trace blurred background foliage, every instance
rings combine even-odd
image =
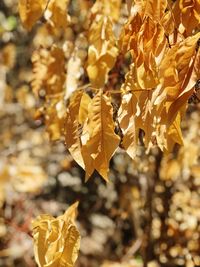
[[[60,43],[66,42],[69,48],[76,39],[81,57],[85,58],[84,45],[81,39],[76,38],[82,27],[87,27],[81,23],[93,1],[87,0],[74,0],[70,6],[70,13],[73,26],[58,30],[51,35],[52,28],[41,20],[29,34],[23,28],[19,20],[17,5],[17,0],[0,0],[0,7],[0,155],[0,266],[5,267],[32,267],[36,266],[33,257],[33,247],[30,229],[30,221],[41,213],[49,213],[55,216],[62,213],[68,206],[77,200],[81,201],[79,205],[78,225],[82,236],[80,253],[77,266],[94,267],[98,266],[107,267],[138,267],[148,262],[148,267],[165,266],[184,266],[189,267],[200,266],[200,118],[199,114],[200,105],[191,103],[182,124],[185,146],[181,147],[176,146],[172,154],[164,155],[155,147],[147,156],[143,147],[139,148],[138,157],[133,161],[122,151],[118,151],[111,162],[110,171],[110,182],[106,184],[101,177],[95,173],[88,182],[84,184],[84,172],[73,160],[67,152],[63,142],[50,142],[44,126],[43,119],[35,113],[35,107],[39,106],[39,100],[34,97],[30,85],[32,77],[30,59],[33,51],[41,46],[50,48],[55,42]],[[122,18],[126,17],[126,11],[123,2]]]

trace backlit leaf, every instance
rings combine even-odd
[[[55,27],[61,27],[65,28],[67,26],[68,22],[68,16],[67,12],[69,1],[70,0],[50,0],[46,11],[45,14],[45,18]]]
[[[113,19],[117,21],[119,19],[121,3],[121,0],[109,0],[111,1],[103,0],[97,0],[93,6],[91,11],[92,11],[93,14],[103,14],[103,15],[112,17]]]
[[[23,25],[27,30],[31,30],[33,26],[36,22],[42,15],[46,7],[47,1],[48,0],[19,0],[18,6],[21,20],[23,24]]]
[[[113,112],[111,103],[110,98],[102,94],[101,90],[93,99],[89,107],[87,129],[89,137],[85,145],[86,150],[91,157],[90,158],[84,157],[84,159],[86,170],[86,179],[88,178],[87,169],[88,165],[91,169],[91,162],[94,170],[95,168],[102,176],[106,180],[108,180],[109,161],[117,148],[119,143],[119,136],[116,135],[114,131]]]
[[[88,106],[90,102],[90,97],[86,95],[83,91],[78,91],[77,90],[70,100],[70,104],[68,108],[65,120],[65,139],[66,145],[76,162],[83,168],[84,168],[84,161],[81,152],[81,148],[82,144],[81,142],[80,133],[81,123],[85,123],[84,122],[87,116],[88,110]]]
[[[88,52],[87,72],[92,85],[99,88],[104,86],[107,81],[108,77],[108,73],[113,66],[114,66],[118,51],[116,44],[115,36],[114,36],[112,28],[113,27],[112,22],[108,17],[102,15],[98,15],[93,22],[89,31],[89,44],[90,44]]]
[[[80,235],[74,221],[77,211],[78,202],[76,202],[62,215],[55,218],[50,215],[46,214],[38,216],[32,223],[34,243],[34,247],[35,257],[37,263],[39,267],[73,267],[77,258],[80,245]]]

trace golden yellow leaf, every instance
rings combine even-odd
[[[181,112],[179,111],[176,116],[173,122],[170,126],[167,132],[167,145],[168,151],[172,150],[173,147],[175,143],[182,145],[183,145],[183,139],[181,129]]]
[[[51,140],[59,140],[62,135],[63,131],[64,123],[64,116],[66,112],[66,108],[63,100],[61,97],[57,98],[56,97],[49,100],[44,104],[45,110],[43,112],[45,116],[45,121],[46,129],[48,133]]]
[[[51,139],[54,140],[58,140],[62,134],[63,126],[63,120],[65,112],[65,108],[63,96],[64,94],[64,86],[66,78],[65,71],[65,59],[63,50],[57,46],[53,45],[50,50],[43,48],[39,49],[34,52],[32,57],[33,67],[33,71],[32,88],[35,94],[45,98],[44,108],[40,115],[44,115],[45,123]]]
[[[73,267],[77,258],[80,245],[80,235],[74,221],[77,211],[78,202],[76,202],[62,215],[55,218],[50,215],[45,214],[38,216],[32,224],[34,243],[34,248],[35,258],[37,263],[39,267]]]
[[[18,6],[20,17],[24,27],[28,30],[31,30],[33,26],[40,17],[42,16],[45,9],[46,8],[47,0],[19,0]]]
[[[185,40],[174,46],[171,50],[166,53],[166,55],[161,63],[160,72],[162,85],[166,93],[167,99],[170,103],[168,113],[168,122],[171,123],[179,110],[186,105],[188,100],[192,93],[197,80],[198,80],[200,73],[199,65],[200,63],[200,52],[197,44],[200,37],[200,33],[198,33],[191,37],[186,38]]]
[[[181,1],[176,1],[173,7],[174,18],[178,29],[182,33],[186,36],[189,36],[192,32],[196,28],[200,26],[200,11],[199,13],[200,7],[200,1],[198,0],[189,0],[187,1],[183,0],[179,0]]]
[[[14,67],[16,59],[16,49],[15,45],[10,43],[11,44],[7,44],[2,50],[0,54],[1,60],[1,62],[6,68],[8,70]]]
[[[5,191],[6,185],[10,180],[9,173],[9,169],[4,162],[5,166],[6,167],[1,166],[3,165],[3,161],[0,166],[1,167],[0,176],[0,209],[3,205],[5,200]]]
[[[81,100],[79,111],[79,113],[78,120],[80,124],[83,124],[85,121],[88,115],[88,108],[91,101],[91,99],[88,94],[84,93],[83,94]]]
[[[122,103],[118,113],[118,117],[120,125],[121,131],[122,129],[123,137],[122,144],[128,155],[132,158],[134,158],[136,154],[136,150],[138,141],[138,131],[135,120],[137,109],[137,99],[135,95],[130,93],[131,94],[127,94],[123,95],[122,99]]]
[[[81,147],[82,145],[80,136],[80,132],[81,124],[83,124],[87,116],[89,102],[91,101],[90,97],[81,91],[76,91],[72,97],[71,97],[66,116],[65,121],[65,139],[66,145],[76,162],[83,168],[84,168],[84,163],[83,158],[81,152]]]
[[[116,42],[115,37],[113,33],[111,20],[107,17],[102,15],[98,15],[93,22],[89,31],[89,44],[90,44],[88,52],[87,72],[92,85],[99,88],[104,86],[107,81],[108,73],[114,65],[118,54],[118,50],[116,46]]]
[[[111,18],[117,21],[119,19],[121,3],[121,0],[109,0],[111,1],[103,0],[97,0],[90,11],[94,14],[104,14],[102,15],[113,17]]]
[[[120,50],[124,53],[125,53],[132,50],[137,51],[137,42],[138,34],[142,25],[142,19],[138,12],[135,15],[129,18],[129,19],[122,29],[121,36],[120,34],[119,44]]]
[[[146,0],[145,3],[145,9],[144,15],[147,16],[151,17],[154,20],[160,22],[164,14],[168,4],[167,0]]]
[[[92,170],[96,169],[106,181],[107,179],[108,181],[109,162],[112,156],[116,150],[118,146],[119,142],[119,136],[116,135],[114,131],[113,112],[111,103],[110,98],[102,94],[101,90],[92,100],[91,104],[89,105],[88,112],[88,121],[87,125],[88,139],[83,147],[83,154],[86,153],[91,157],[83,157],[84,159],[86,171],[86,180],[91,174]]]
[[[191,90],[195,83],[193,78],[192,84],[188,87],[193,69],[193,64],[196,58],[196,51],[197,43],[200,37],[200,33],[198,33],[193,36],[187,38],[181,42],[176,44],[176,45],[167,51],[161,63],[160,70],[160,74],[162,81],[163,86],[168,96],[169,100],[175,99],[184,92]]]
[[[121,48],[124,53],[130,51],[133,59],[130,69],[125,78],[125,82],[121,88],[122,92],[128,92],[132,91],[134,95],[134,112],[128,112],[129,108],[130,100],[126,101],[126,96],[123,96],[122,104],[121,123],[129,121],[131,127],[121,125],[124,136],[123,144],[130,156],[134,156],[138,129],[142,129],[145,133],[144,140],[145,144],[149,149],[154,142],[163,150],[171,150],[175,143],[183,144],[180,126],[180,118],[186,105],[188,99],[192,92],[199,75],[199,68],[197,68],[199,61],[199,53],[197,43],[200,37],[199,33],[185,39],[178,36],[170,36],[174,34],[173,14],[170,9],[166,12],[167,1],[144,1],[136,0],[132,8],[131,15],[122,32],[119,43]],[[177,42],[171,46],[170,42]],[[167,24],[171,23],[170,28]]]
[[[44,49],[44,48],[37,50],[33,53],[32,59],[33,65],[33,78],[32,85],[33,91],[37,94],[38,94],[40,89],[44,89],[45,91],[45,95],[51,95],[59,93],[63,91],[66,77],[65,72],[65,59],[63,50],[58,47],[54,45],[53,45],[50,50]]]
[[[151,16],[146,16],[143,18],[138,10],[136,14],[132,16],[126,24],[121,34],[119,44],[124,54],[125,53],[130,51],[133,59],[133,64],[132,72],[134,72],[134,80],[133,84],[137,90],[140,89],[148,89],[155,88],[159,83],[159,68],[161,60],[162,60],[167,43],[164,27],[158,22],[154,20]]]
[[[166,97],[162,98],[160,102],[156,102],[162,88],[161,85],[157,86],[156,90],[146,90],[142,89],[137,91],[137,86],[134,82],[134,66],[131,65],[131,69],[126,76],[125,82],[122,86],[122,91],[127,92],[131,91],[129,94],[125,93],[122,99],[122,104],[118,113],[120,125],[123,135],[123,139],[122,144],[129,155],[133,158],[135,155],[138,141],[138,137],[139,129],[142,129],[144,132],[144,143],[148,150],[154,145],[157,144],[161,150],[172,150],[174,143],[183,144],[182,136],[180,128],[180,124],[181,112],[175,114],[171,121],[169,123],[168,116],[170,102],[167,102]]]
[[[60,27],[64,28],[67,26],[68,22],[68,16],[67,12],[69,1],[70,0],[50,0],[46,11],[45,14],[45,18],[55,27]]]

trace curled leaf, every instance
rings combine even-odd
[[[39,267],[73,267],[78,256],[78,252],[80,245],[80,235],[74,221],[77,211],[78,202],[76,202],[62,215],[55,218],[50,215],[46,214],[38,216],[34,222],[33,220],[32,226],[33,230],[34,246],[35,258],[37,263]]]

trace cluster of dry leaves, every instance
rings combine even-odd
[[[148,150],[156,143],[162,151],[171,151],[176,143],[183,145],[183,140],[180,125],[182,116],[184,115],[188,99],[194,93],[194,87],[199,77],[199,63],[200,59],[199,44],[200,33],[198,32],[200,20],[199,12],[200,4],[198,0],[173,2],[165,0],[159,1],[128,1],[128,15],[123,11],[124,3],[118,0],[108,1],[97,1],[90,7],[86,0],[81,5],[83,12],[81,18],[70,17],[70,1],[65,0],[59,1],[31,1],[25,2],[21,0],[19,4],[20,17],[25,28],[29,31],[41,16],[45,19],[45,24],[40,31],[49,33],[51,38],[58,41],[53,45],[51,39],[47,45],[47,40],[41,43],[42,48],[38,48],[34,53],[32,58],[34,75],[32,85],[34,92],[44,99],[43,107],[38,111],[38,116],[42,114],[45,118],[48,131],[53,139],[58,139],[64,135],[67,147],[78,164],[86,170],[86,181],[96,169],[104,179],[108,181],[109,161],[119,146],[123,148],[132,159],[136,156],[138,145],[143,141]],[[80,18],[83,28],[77,30],[76,36],[71,37],[70,27]],[[120,70],[125,63],[128,69],[123,82],[119,81],[121,77]],[[61,44],[58,37],[62,28],[67,29],[61,32],[67,36]],[[138,139],[141,131],[143,132],[143,138]],[[88,83],[85,77],[89,79]]]
[[[36,25],[33,40],[34,51],[32,57],[33,68],[32,89],[38,99],[36,103],[26,86],[21,86],[16,94],[17,101],[28,111],[36,105],[39,107],[34,115],[37,121],[44,120],[51,140],[65,139],[66,145],[74,159],[86,172],[86,181],[96,170],[108,182],[109,161],[119,147],[125,151],[132,159],[141,154],[140,144],[144,144],[149,152],[155,144],[163,151],[172,151],[175,144],[185,145],[175,155],[169,154],[161,160],[160,179],[154,193],[155,211],[152,222],[152,234],[154,241],[154,254],[158,257],[161,264],[167,263],[169,258],[173,264],[191,266],[200,265],[199,252],[199,217],[198,189],[199,184],[198,147],[193,145],[199,125],[198,117],[194,119],[193,128],[183,141],[181,123],[187,107],[188,99],[193,95],[200,76],[200,35],[199,31],[200,21],[200,0],[159,1],[147,0],[128,0],[126,4],[120,0],[98,0],[94,2],[78,0],[78,7],[72,9],[73,1],[65,0],[43,0],[27,1],[19,0],[18,8],[23,26],[29,31]],[[41,215],[33,223],[33,232],[36,260],[39,266],[73,266],[78,254],[80,235],[74,222],[77,203],[67,210],[65,214],[56,218],[49,215]],[[40,133],[36,133],[29,144],[29,132],[25,138],[17,143],[17,150],[23,150],[18,157],[3,158],[3,167],[0,176],[0,206],[2,206],[6,196],[5,192],[10,189],[22,192],[37,192],[44,184],[47,178],[43,168],[27,149],[27,145],[41,147]],[[6,74],[14,66],[15,47],[9,43],[1,52],[1,84],[3,95],[2,106],[10,96],[10,89],[6,83]],[[143,196],[136,187],[125,187],[122,197],[128,192],[136,210],[144,209]],[[122,263],[105,262],[102,266],[137,266],[137,262],[128,258]],[[133,215],[138,233],[136,235],[140,243],[143,237],[141,225]],[[166,195],[165,189],[173,187],[174,192],[170,197],[170,204],[165,205]],[[173,236],[177,239],[184,236],[182,244],[168,243],[168,239]],[[190,190],[179,181],[183,179],[190,184]],[[3,137],[4,142],[11,142],[12,135]],[[14,113],[12,106],[7,104],[8,112]],[[136,161],[135,168],[143,163]],[[130,205],[123,199],[124,207]],[[191,242],[183,243],[191,238]],[[5,231],[4,224],[0,227]]]

